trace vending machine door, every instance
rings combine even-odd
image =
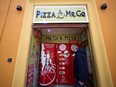
[[[69,44],[57,44],[56,47],[56,55],[57,69],[57,83],[60,84],[70,84],[71,82],[71,78],[70,80],[71,76],[71,70],[70,63],[71,65],[70,60],[69,46]]]
[[[80,44],[78,43],[70,43],[70,51],[71,63],[71,68],[72,66],[71,71],[71,84],[75,85],[76,83],[76,79],[74,77],[74,71],[73,73],[74,69],[73,66],[74,68],[74,62],[75,52],[72,50],[76,47],[79,48],[80,46]]]
[[[51,43],[52,44],[48,43],[42,43],[41,47],[42,45],[41,50],[41,56],[40,71],[40,78],[39,76],[40,80],[39,82],[41,86],[55,85],[56,83],[56,67],[55,52],[55,44]]]

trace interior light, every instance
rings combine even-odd
[[[51,29],[48,29],[48,32],[51,32]]]

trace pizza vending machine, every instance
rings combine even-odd
[[[55,44],[51,43],[42,43],[41,46],[41,56],[40,71],[40,78],[39,76],[40,80],[39,82],[41,86],[54,85],[56,84],[56,67],[55,52]]]

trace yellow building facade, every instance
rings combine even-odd
[[[0,87],[25,87],[26,85],[27,68],[28,62],[28,58],[29,54],[30,46],[32,31],[33,18],[34,8],[35,5],[42,6],[70,6],[75,5],[73,6],[82,5],[86,5],[87,7],[89,22],[89,29],[91,40],[93,50],[94,60],[95,64],[97,81],[98,87],[116,87],[116,74],[115,76],[116,71],[115,67],[116,65],[115,60],[116,62],[115,56],[116,56],[115,52],[116,48],[115,44],[116,44],[115,32],[116,22],[115,18],[116,12],[115,13],[116,4],[115,6],[116,1],[114,0],[110,1],[92,0],[73,0],[75,1],[69,0],[64,1],[60,0],[11,0],[1,0],[0,3],[1,10],[0,11],[0,62]],[[106,3],[107,5],[107,9],[103,10],[102,8],[101,10],[101,5],[103,4]],[[22,7],[22,11],[17,11],[16,9],[17,5],[21,5]],[[8,58],[12,58],[12,62],[8,62]]]

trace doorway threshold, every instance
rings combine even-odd
[[[73,85],[64,85],[56,84],[58,85],[50,86],[40,86],[43,87],[77,87]]]

